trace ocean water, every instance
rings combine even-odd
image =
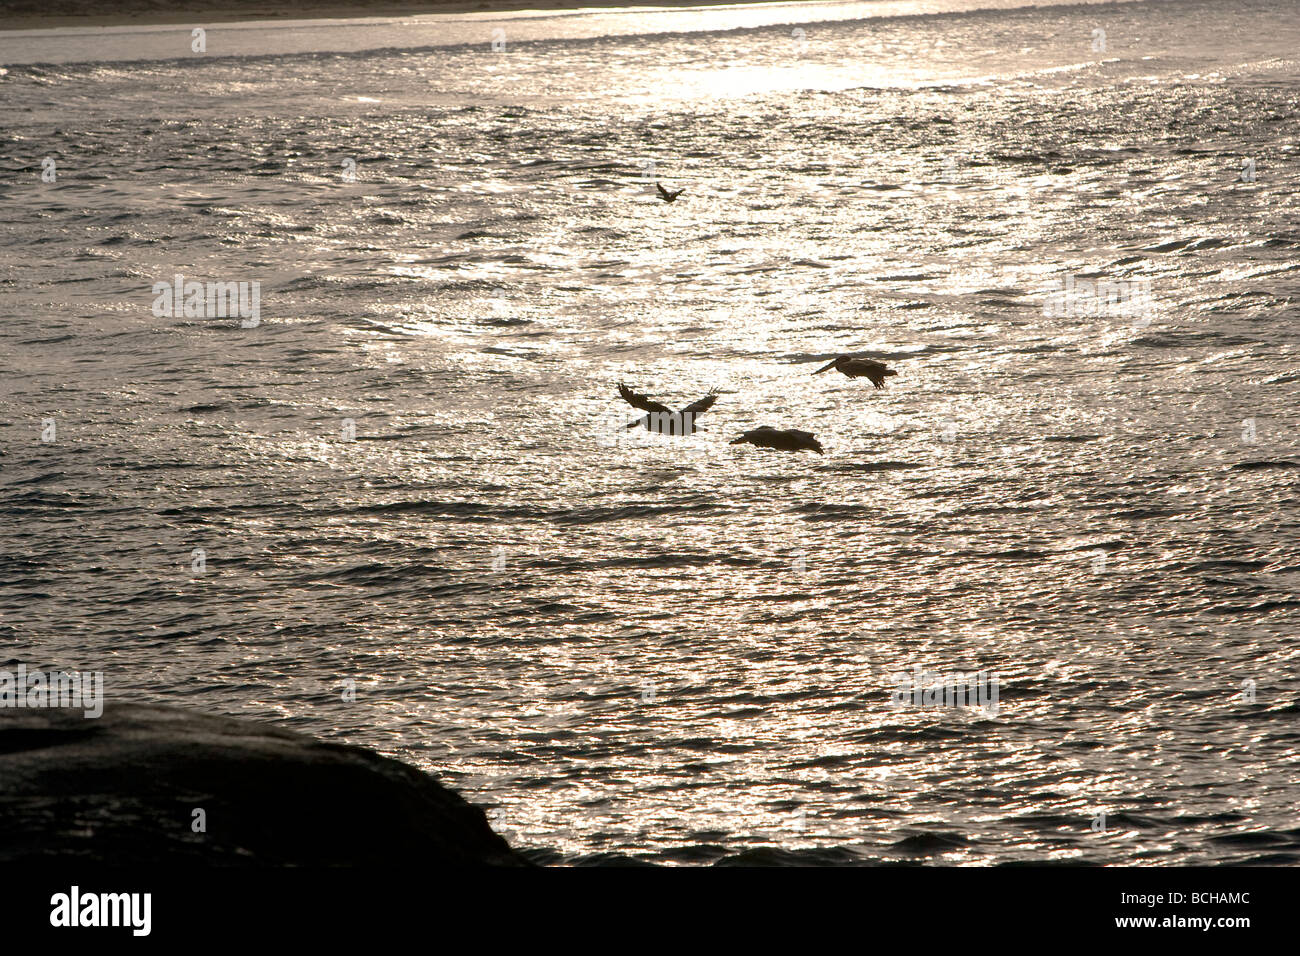
[[[1297,348],[1300,10],[1281,0],[1155,0],[1117,5],[823,4],[727,11],[434,18],[327,26],[214,27],[197,55],[184,28],[0,36],[0,661],[105,672],[107,695],[251,717],[378,749],[439,774],[539,862],[1292,864],[1300,860],[1300,745]],[[260,282],[260,321],[154,315],[154,283]],[[716,388],[720,398],[689,439],[626,433],[619,381],[680,407]],[[892,695],[919,673],[996,679],[997,707],[927,707]],[[815,431],[826,454],[786,454],[727,443],[758,424]],[[866,352],[898,369],[885,390],[816,369],[840,352]],[[670,206],[649,194],[654,177],[686,193]],[[1085,283],[1119,283],[1100,306]]]

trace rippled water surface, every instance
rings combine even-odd
[[[568,16],[496,54],[483,41],[299,50],[286,27],[262,27],[271,53],[28,65],[7,61],[0,132],[0,636],[11,663],[104,670],[109,694],[254,717],[377,748],[432,770],[490,812],[499,830],[544,862],[1294,863],[1300,855],[1297,648],[1300,226],[1297,222],[1300,15],[1289,2],[1190,1],[825,20],[829,7],[786,7],[783,22],[732,31],[623,17],[624,31]],[[261,281],[261,324],[153,316],[151,286],[178,273],[204,281]],[[890,707],[895,674],[915,669],[997,674],[998,711]],[[1044,307],[1048,283],[1068,277],[1149,282],[1148,313],[1057,317]],[[618,381],[680,405],[719,390],[697,436],[628,438]],[[817,432],[826,455],[784,455],[727,442],[762,423]],[[815,370],[836,353],[863,351],[899,370],[885,390]],[[669,206],[647,192],[650,172],[685,195]]]

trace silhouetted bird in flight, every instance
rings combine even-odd
[[[848,377],[853,378],[865,376],[869,378],[876,389],[885,387],[885,377],[898,375],[896,371],[888,368],[882,363],[870,359],[858,358],[842,355],[811,374],[818,374],[833,368],[838,370]]]
[[[636,393],[620,382],[618,389],[620,396],[633,407],[651,413],[644,417],[628,424],[627,428],[643,427],[652,432],[674,435],[690,435],[696,432],[695,418],[712,407],[718,398],[714,391],[687,406],[678,412],[674,412],[666,406],[650,399],[645,395]]]
[[[672,192],[665,189],[660,183],[656,181],[655,185],[662,200],[667,203],[673,203],[684,191],[684,187]]]
[[[729,443],[733,445],[747,443],[760,447],[789,451],[811,450],[823,455],[823,448],[812,433],[795,429],[776,430],[768,425],[746,432]]]

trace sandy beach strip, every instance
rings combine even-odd
[[[617,3],[598,0],[420,0],[357,0],[351,3],[281,2],[264,3],[259,0],[199,0],[180,11],[164,0],[6,0],[0,13],[0,31],[73,27],[191,24],[262,20],[336,19],[528,11],[535,12],[646,7],[691,7],[735,4],[735,0],[623,0]],[[791,0],[765,0],[787,3]]]

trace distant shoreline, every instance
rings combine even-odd
[[[535,12],[646,7],[685,7],[735,4],[737,0],[564,0],[375,0],[355,0],[351,3],[294,2],[289,0],[261,4],[258,0],[202,0],[184,11],[165,9],[161,0],[119,0],[103,3],[80,0],[10,0],[0,18],[0,31],[81,27],[184,24],[198,26],[214,23],[238,21],[332,19],[529,11]],[[792,0],[740,0],[744,2],[788,2]]]

